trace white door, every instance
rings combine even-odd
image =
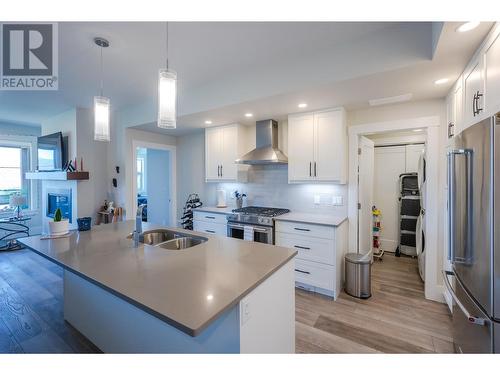
[[[372,217],[373,195],[374,161],[374,142],[365,137],[359,137],[358,162],[358,235],[358,253],[369,253],[372,249]]]
[[[377,147],[375,150],[374,203],[381,211],[381,218],[382,230],[380,236],[380,240],[381,248],[386,251],[394,252],[399,242],[398,236],[399,228],[398,198],[400,194],[399,189],[399,175],[406,172],[406,146],[392,146],[390,147]]]
[[[325,112],[314,114],[315,149],[315,153],[313,169],[313,174],[317,180],[324,181],[340,181],[343,167],[345,151],[344,149],[345,145],[345,130],[343,126],[342,115],[341,111]]]
[[[485,81],[486,87],[485,108],[491,115],[493,111],[500,109],[500,33],[485,52]]]
[[[237,180],[237,165],[235,161],[238,157],[238,131],[237,126],[229,126],[221,128],[222,147],[221,164],[222,168],[221,173],[221,178],[225,180]]]
[[[454,135],[458,135],[461,131],[463,127],[463,93],[461,81],[460,79],[453,94],[453,107],[454,117],[453,115],[454,121]]]
[[[313,114],[307,114],[305,115],[297,115],[289,117],[288,126],[288,156],[289,160],[288,167],[290,181],[305,181],[313,179],[314,143],[314,118]]]
[[[220,160],[222,152],[222,132],[220,128],[213,128],[211,129],[206,129],[206,142],[205,146],[206,148],[205,152],[206,158],[205,162],[206,174],[206,180],[216,180],[220,178]]]
[[[483,108],[484,101],[482,96],[479,100],[474,100],[477,93],[484,94],[484,90],[482,72],[482,65],[479,59],[476,64],[469,72],[464,75],[464,119],[466,126],[468,126],[475,122],[474,120],[482,115],[482,113],[474,113],[479,108]]]

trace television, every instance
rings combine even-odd
[[[67,137],[63,137],[62,132],[58,132],[47,135],[38,137],[38,171],[59,171],[63,169],[67,161]]]

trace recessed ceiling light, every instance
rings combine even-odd
[[[253,114],[251,113],[247,113],[246,112],[245,117],[253,117]]]
[[[448,82],[450,80],[447,78],[442,78],[440,79],[439,79],[433,82],[437,85],[440,85]]]
[[[214,295],[210,294],[206,296],[206,299],[210,301],[211,300],[213,300],[213,296]]]
[[[300,103],[299,105],[298,103],[298,108],[306,108],[307,107],[307,103]]]
[[[414,132],[421,132],[424,130],[422,129],[413,129]]]
[[[206,119],[205,124],[209,125],[213,123],[212,122],[211,120],[207,120]]]
[[[369,104],[372,106],[376,106],[389,104],[408,101],[412,99],[412,93],[407,93],[409,94],[405,94],[397,96],[382,98],[369,100]]]
[[[459,32],[466,32],[475,29],[478,25],[479,27],[480,22],[474,21],[470,21],[472,22],[468,22],[464,23],[457,28],[456,31]]]

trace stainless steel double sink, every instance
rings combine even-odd
[[[157,229],[145,231],[139,235],[139,242],[149,245],[156,246],[168,250],[182,250],[190,248],[205,242],[209,239],[199,236],[192,236],[188,234],[167,229]],[[126,238],[132,238],[131,234]]]

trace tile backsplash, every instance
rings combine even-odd
[[[287,165],[256,165],[250,167],[248,173],[248,182],[244,183],[219,183],[216,189],[224,189],[226,192],[228,206],[235,206],[235,201],[233,198],[233,193],[236,189],[241,193],[247,194],[245,205],[252,205],[288,208],[294,211],[313,213],[340,215],[347,215],[347,185],[325,184],[321,183],[307,184],[288,184],[288,170]]]

